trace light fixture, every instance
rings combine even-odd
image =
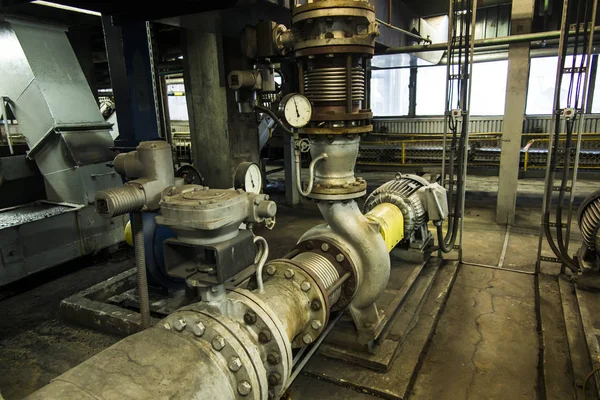
[[[40,0],[35,0],[37,1],[32,1],[32,3],[45,6],[51,7],[68,11],[76,12],[91,15],[100,17],[102,13],[94,11],[70,6],[52,2]]]

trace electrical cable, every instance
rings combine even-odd
[[[586,399],[586,392],[587,384],[589,380],[592,376],[598,372],[600,372],[600,366],[595,368],[586,376],[586,377],[583,384],[583,396],[584,400]]]
[[[466,162],[464,148],[466,144],[466,137],[469,126],[462,121],[460,127],[460,136],[458,132],[458,121],[452,118],[451,112],[454,98],[454,91],[456,86],[456,108],[460,109],[463,113],[467,111],[469,77],[470,79],[469,63],[470,51],[470,39],[469,34],[471,26],[472,0],[460,0],[459,9],[453,19],[451,43],[455,44],[458,39],[458,57],[456,65],[449,66],[450,74],[457,76],[456,83],[453,79],[448,86],[446,105],[447,110],[446,115],[448,128],[452,133],[452,140],[450,148],[448,174],[450,178],[447,195],[450,208],[454,203],[454,210],[448,221],[448,229],[444,237],[442,224],[437,225],[438,249],[445,253],[452,251],[457,238],[461,209],[464,182],[462,172]],[[448,59],[453,63],[455,50],[451,45]],[[457,177],[454,181],[456,150],[460,151],[456,165]],[[454,189],[456,185],[456,197],[454,200]]]

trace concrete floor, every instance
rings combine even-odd
[[[538,351],[539,341],[534,296],[534,279],[532,275],[463,265],[460,271],[414,384],[411,399],[532,399],[540,396]],[[120,338],[64,324],[58,318],[58,303],[63,299],[132,266],[131,250],[125,249],[113,255],[82,259],[0,290],[0,393],[8,400],[21,398],[42,386],[51,379],[112,344]],[[483,195],[471,187],[465,224],[464,251],[465,259],[472,262],[497,265],[506,235],[506,229],[493,223],[495,200],[493,194]],[[504,267],[528,271],[534,268],[541,203],[541,197],[534,192],[521,202],[516,225],[510,232]],[[260,230],[270,243],[270,259],[284,255],[306,229],[322,221],[313,203],[307,203],[296,209],[280,207],[276,226],[272,231]],[[289,398],[296,399],[330,398],[341,399],[367,399],[371,396],[301,375],[290,389]],[[543,272],[553,275],[559,271],[557,265],[544,265]],[[570,378],[561,372],[553,375],[566,381]],[[388,176],[368,177],[374,181],[383,180]],[[566,350],[561,347],[553,350],[563,354]],[[597,187],[597,182],[591,182],[588,187]],[[556,368],[547,362],[546,368]],[[482,185],[489,185],[489,181],[482,181]],[[490,193],[488,187],[481,192]]]

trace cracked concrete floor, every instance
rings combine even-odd
[[[460,271],[428,352],[424,360],[413,390],[413,399],[536,399],[538,351],[538,339],[534,299],[534,281],[532,276],[506,271],[488,269],[463,265]]]

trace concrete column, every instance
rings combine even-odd
[[[193,160],[194,165],[202,175],[207,186],[215,188],[232,188],[235,169],[240,163],[246,161],[259,162],[258,132],[254,113],[240,114],[235,99],[235,92],[227,88],[227,75],[231,70],[248,69],[250,66],[242,55],[239,38],[228,38],[200,31],[186,30],[184,34],[184,77],[190,126]]]
[[[529,74],[530,58],[529,43],[510,44],[508,58],[508,70],[505,109],[503,123],[500,166],[496,216],[496,222],[500,224],[513,224],[515,216],[522,130],[524,118]],[[513,1],[512,7],[511,34],[516,35],[531,32],[531,22],[534,10],[534,0]]]

